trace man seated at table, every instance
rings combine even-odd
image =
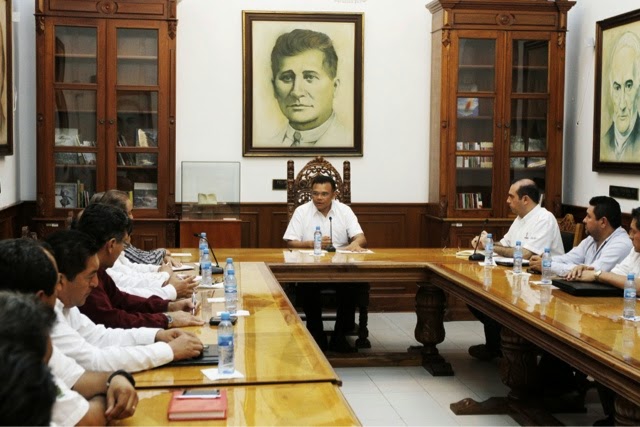
[[[151,327],[168,328],[201,325],[205,322],[191,314],[195,307],[189,298],[173,302],[168,301],[156,296],[145,298],[128,294],[119,290],[105,270],[113,265],[122,252],[129,225],[129,219],[123,211],[115,207],[98,203],[90,205],[85,209],[76,225],[78,232],[84,232],[97,242],[97,256],[90,255],[86,258],[88,277],[78,277],[73,270],[67,272],[78,280],[90,282],[93,289],[86,298],[85,303],[79,306],[81,312],[95,322],[110,327]],[[79,262],[71,257],[61,255],[60,250],[54,248],[61,272],[65,274],[66,268],[62,266],[67,262]],[[57,237],[55,243],[49,238],[50,244],[64,247],[68,239],[81,240],[82,236],[69,234],[63,237]],[[74,233],[67,230],[58,233]]]
[[[124,371],[106,372],[87,371],[76,363],[74,359],[67,357],[53,344],[50,336],[57,316],[53,309],[58,293],[59,275],[52,255],[36,241],[23,239],[0,240],[0,273],[2,289],[26,292],[31,295],[23,295],[4,291],[0,292],[0,341],[5,342],[15,341],[21,345],[29,344],[36,352],[45,353],[44,347],[50,347],[46,359],[54,377],[58,391],[52,419],[56,425],[103,425],[108,420],[121,419],[133,415],[137,401],[137,394],[128,374]],[[29,300],[42,302],[41,306]]]
[[[620,205],[614,198],[604,196],[591,197],[584,221],[587,237],[581,243],[566,254],[552,258],[551,272],[555,275],[571,279],[580,280],[582,272],[590,268],[597,270],[609,271],[629,254],[632,245],[627,233],[621,225],[622,217]],[[541,258],[538,254],[530,258],[530,268],[541,272]]]
[[[313,249],[313,240],[316,226],[320,226],[322,233],[322,248],[325,249],[332,244],[336,247],[351,251],[364,251],[367,243],[364,233],[350,207],[335,200],[336,183],[330,176],[318,175],[312,180],[312,200],[296,208],[283,237],[288,247],[294,249]],[[336,351],[353,351],[346,339],[346,332],[354,325],[355,309],[355,297],[357,285],[342,283],[335,284],[337,305],[336,322],[330,348]],[[320,291],[323,285],[319,284],[305,284],[299,286],[298,297],[302,298],[302,304],[306,317],[307,327],[321,349],[326,350],[328,346],[324,332],[321,314],[322,308]]]
[[[550,248],[551,256],[555,257],[564,254],[561,236],[557,221],[553,214],[539,205],[541,191],[531,179],[522,179],[513,183],[509,190],[507,201],[511,210],[517,216],[508,231],[502,239],[494,244],[494,252],[501,256],[512,257],[517,240],[521,242],[524,259],[529,259],[534,255],[541,255],[545,248]],[[500,334],[502,326],[497,322],[473,307],[469,307],[470,311],[484,324],[486,343],[469,347],[469,355],[481,360],[489,360],[501,356],[500,343]],[[480,236],[476,236],[472,241],[472,245],[484,250],[487,232],[483,231]]]

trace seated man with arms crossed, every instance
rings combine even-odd
[[[507,200],[512,212],[518,216],[502,239],[494,244],[494,252],[501,256],[512,257],[517,240],[521,242],[523,253],[523,259],[529,259],[534,255],[541,255],[546,247],[550,248],[553,258],[564,253],[560,231],[556,219],[553,214],[539,205],[540,197],[540,190],[532,180],[524,179],[514,182],[510,187]],[[481,360],[490,360],[501,355],[500,345],[501,341],[500,335],[501,325],[475,308],[469,306],[470,311],[484,324],[486,343],[469,347],[469,355]],[[484,230],[480,236],[476,236],[472,241],[472,245],[484,249],[487,234]]]
[[[289,248],[304,249],[313,249],[313,236],[317,225],[322,229],[322,247],[326,248],[333,243],[337,247],[352,251],[364,251],[367,243],[365,236],[353,211],[347,206],[334,199],[336,187],[335,181],[330,176],[318,175],[312,180],[312,200],[300,206],[296,209],[286,230],[283,239]],[[355,314],[355,296],[356,288],[351,284],[336,284],[337,313],[335,327],[331,345],[331,350],[342,351],[352,351],[345,336],[349,326],[353,325]],[[327,344],[323,329],[321,314],[320,284],[306,284],[300,286],[298,294],[302,299],[302,303],[306,318],[307,327],[321,349],[326,350]],[[332,227],[333,236],[330,236],[330,227]]]
[[[85,209],[76,226],[78,231],[85,233],[97,242],[97,257],[89,257],[87,262],[91,264],[94,272],[90,277],[77,279],[91,281],[93,288],[83,305],[79,306],[80,311],[95,322],[110,327],[130,328],[135,327],[152,327],[167,328],[202,325],[204,322],[190,313],[195,308],[190,299],[185,299],[173,302],[168,301],[156,296],[145,298],[128,294],[119,290],[111,278],[106,272],[121,254],[127,234],[130,220],[123,211],[115,207],[98,203],[90,205]],[[63,265],[68,257],[56,252],[56,259],[64,275],[66,270]],[[71,238],[70,235],[56,238],[62,245],[66,239]],[[72,233],[72,230],[58,233]]]
[[[43,313],[36,314],[31,312],[28,317],[30,321],[26,322],[9,313],[20,306],[22,311],[30,311],[28,304],[6,296],[5,301],[6,305],[0,309],[0,340],[4,342],[15,340],[35,346],[42,347],[50,346],[52,341],[50,337],[56,316],[53,309],[58,293],[58,274],[54,260],[50,253],[33,240],[21,239],[0,241],[0,276],[2,280],[0,288],[30,293],[32,298],[39,299],[43,304],[39,308]],[[125,371],[106,372],[87,372],[72,359],[64,355],[53,345],[47,358],[49,366],[55,379],[58,392],[56,403],[53,410],[53,422],[57,425],[95,424],[102,425],[108,420],[122,419],[132,415],[137,403],[137,394]],[[32,337],[25,341],[25,336]],[[38,345],[39,340],[44,342]]]
[[[582,272],[590,268],[597,270],[609,271],[629,254],[632,245],[626,232],[621,225],[622,217],[619,203],[613,198],[605,196],[598,196],[591,198],[583,221],[587,236],[579,245],[566,254],[558,256],[553,258],[551,269],[553,274],[570,279],[580,280]],[[541,258],[538,254],[530,257],[530,268],[541,272]]]

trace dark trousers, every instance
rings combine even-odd
[[[345,283],[328,284],[316,283],[297,284],[296,300],[303,308],[306,318],[306,324],[308,329],[322,350],[326,350],[328,346],[326,336],[323,329],[322,314],[322,289],[334,289],[336,293],[336,321],[333,335],[333,339],[343,339],[347,333],[355,327],[356,285]]]
[[[476,318],[483,323],[487,348],[491,351],[499,352],[501,349],[501,339],[500,332],[501,334],[502,325],[496,321],[480,311],[473,307],[469,306],[468,307],[471,312]]]

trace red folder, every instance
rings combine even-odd
[[[226,390],[220,390],[220,398],[213,398],[207,397],[199,398],[192,396],[189,398],[183,398],[183,391],[175,391],[170,402],[168,410],[168,419],[172,421],[177,420],[198,420],[221,419],[226,419],[227,405],[227,395]]]

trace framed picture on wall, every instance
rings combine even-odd
[[[314,156],[318,155],[363,156],[362,128],[363,18],[362,13],[319,13],[255,12],[243,11],[243,156]]]
[[[78,192],[78,188],[76,183],[55,183],[55,208],[77,208],[78,206],[77,200]]]
[[[597,22],[594,124],[593,163],[593,171],[623,172],[636,173],[640,171],[640,9]]]
[[[13,90],[12,67],[12,0],[0,0],[0,155],[13,155]]]

